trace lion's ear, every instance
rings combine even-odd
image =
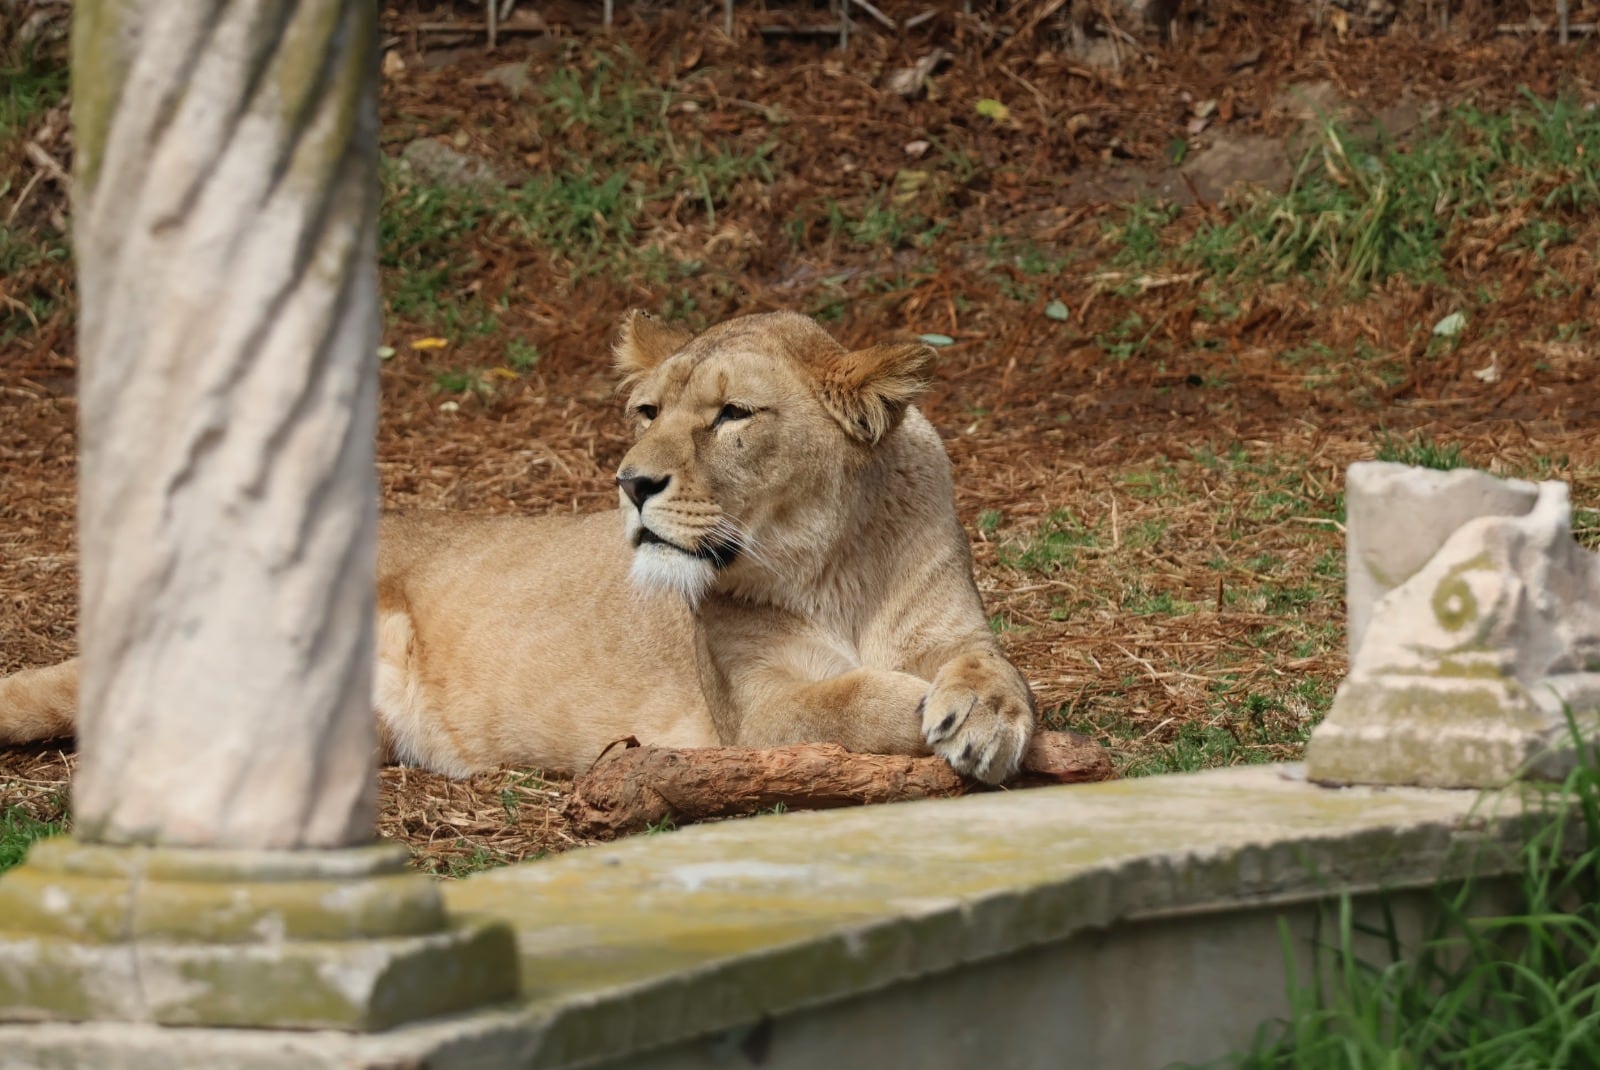
[[[897,425],[907,406],[926,389],[935,357],[934,349],[924,343],[886,343],[829,357],[819,370],[819,389],[823,403],[851,436],[868,445],[876,444]]]
[[[629,377],[637,376],[649,372],[689,342],[693,336],[689,332],[670,325],[641,310],[636,309],[627,313],[621,321],[618,340],[614,348],[615,365],[620,372]]]

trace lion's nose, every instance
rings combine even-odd
[[[616,477],[617,484],[635,507],[641,510],[648,499],[664,490],[670,481],[670,476],[659,478],[636,474],[630,470],[625,470]]]

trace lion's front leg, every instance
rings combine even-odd
[[[1031,690],[1019,672],[998,653],[974,652],[955,657],[940,666],[921,704],[921,730],[928,746],[959,772],[995,785],[1016,774],[1035,727],[1035,706]]]

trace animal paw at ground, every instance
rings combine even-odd
[[[1035,707],[1029,687],[1014,667],[997,655],[962,655],[945,664],[936,675],[922,705],[922,733],[932,752],[945,759],[956,771],[991,784],[1003,783],[1017,772],[1035,727]]]

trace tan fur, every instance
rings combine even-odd
[[[1032,696],[986,626],[939,436],[910,402],[924,385],[933,354],[924,345],[887,343],[850,353],[804,316],[780,313],[737,318],[694,337],[635,313],[624,322],[616,352],[639,437],[618,470],[643,503],[622,495],[620,511],[577,517],[471,519],[445,515],[389,516],[379,531],[377,707],[386,744],[396,755],[456,776],[504,764],[581,770],[618,736],[675,747],[834,741],[861,751],[941,754],[962,770],[996,782],[1014,772],[1034,727]],[[35,738],[69,729],[76,668],[70,663],[0,680],[0,742]]]
[[[78,688],[77,658],[56,665],[21,672],[0,680],[0,744],[12,744],[69,735],[73,730]]]

